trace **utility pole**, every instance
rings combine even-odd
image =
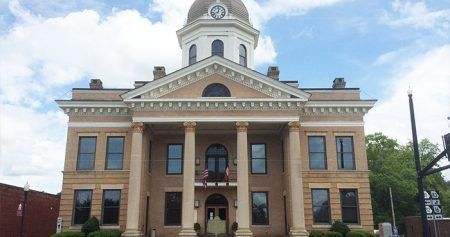
[[[391,204],[392,218],[393,224],[393,228],[396,228],[396,222],[395,215],[394,206],[392,194],[392,189],[393,188],[389,187],[390,197]]]

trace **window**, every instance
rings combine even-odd
[[[152,141],[149,141],[149,145],[148,156],[148,173],[151,173],[151,162],[152,158],[151,160],[152,156]]]
[[[75,225],[81,225],[85,223],[90,217],[92,198],[92,190],[76,190],[74,196],[74,202],[73,215],[72,224]]]
[[[268,225],[269,223],[269,219],[268,198],[268,193],[266,192],[252,192],[252,224],[255,225]]]
[[[252,144],[251,147],[251,173],[254,174],[267,174],[266,150],[266,145],[264,144]]]
[[[317,170],[322,170],[327,169],[326,154],[325,141],[325,137],[321,136],[312,136],[308,137],[309,159],[309,163],[310,169]]]
[[[80,137],[79,140],[77,168],[77,170],[93,170],[94,168],[95,157],[96,149],[96,137]]]
[[[245,46],[241,44],[239,48],[239,60],[241,61],[239,61],[241,66],[247,67],[247,50]]]
[[[341,201],[342,216],[342,220],[344,223],[353,224],[358,224],[359,222],[359,217],[358,198],[358,194],[356,189],[342,189],[341,191],[340,189]]]
[[[230,97],[231,95],[231,94],[228,88],[225,86],[221,84],[217,83],[213,83],[213,84],[208,85],[204,90],[202,94],[203,97]]]
[[[337,154],[338,164],[339,169],[352,170],[356,169],[355,168],[354,156],[353,139],[352,137],[336,137]]]
[[[177,226],[181,225],[182,205],[182,193],[180,192],[167,192],[165,196],[165,226]]]
[[[312,189],[312,200],[313,214],[313,218],[314,224],[329,224],[330,222],[330,211],[329,194],[329,190],[327,189]]]
[[[228,152],[224,146],[219,144],[214,144],[207,148],[205,159],[206,161],[206,170],[207,168],[209,172],[208,175],[208,181],[215,182],[223,182],[225,177],[225,173],[228,166]]]
[[[181,144],[170,144],[168,145],[167,170],[167,174],[182,174],[183,164],[183,145]]]
[[[197,62],[197,47],[195,44],[191,46],[189,50],[189,65],[191,65]]]
[[[119,223],[120,200],[121,198],[121,190],[104,190],[103,195],[103,203],[102,224],[105,225],[118,225]]]
[[[121,170],[123,166],[124,148],[124,142],[125,138],[123,137],[108,137],[107,142],[106,168],[108,170]]]
[[[224,57],[224,45],[222,41],[220,40],[215,40],[214,42],[213,40],[212,47],[212,56],[218,55],[216,56]]]

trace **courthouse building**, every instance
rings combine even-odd
[[[92,80],[89,88],[76,88],[72,90],[72,99],[56,101],[69,117],[64,175],[60,211],[64,230],[77,230],[91,215],[99,218],[102,229],[120,228],[126,236],[148,236],[154,231],[158,237],[195,236],[194,224],[199,223],[201,236],[231,236],[237,224],[236,236],[305,236],[310,230],[327,230],[335,220],[341,220],[356,230],[372,230],[373,226],[370,190],[365,145],[363,116],[374,106],[375,101],[361,99],[359,88],[346,88],[344,78],[330,79],[330,88],[303,88],[295,81],[283,81],[278,67],[269,67],[266,75],[254,70],[255,50],[258,45],[259,31],[252,26],[247,9],[240,0],[196,0],[190,8],[185,26],[176,32],[182,52],[182,68],[167,75],[163,67],[155,67],[153,77],[146,81],[136,81],[131,89],[105,89],[100,80]]]

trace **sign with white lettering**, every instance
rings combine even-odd
[[[441,220],[443,219],[441,202],[440,201],[440,196],[438,192],[436,191],[424,191],[425,203],[426,212],[428,221],[429,220]]]

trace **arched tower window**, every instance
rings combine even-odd
[[[224,43],[220,40],[215,40],[214,42],[213,40],[212,47],[212,56],[216,55],[219,56],[224,57]]]
[[[214,83],[206,87],[203,92],[202,97],[231,97],[231,94],[229,90],[226,86],[223,85],[218,83]]]
[[[247,50],[245,46],[241,44],[239,48],[239,61],[241,66],[247,67]]]
[[[189,65],[191,65],[197,62],[197,47],[195,44],[191,46],[189,50]]]

